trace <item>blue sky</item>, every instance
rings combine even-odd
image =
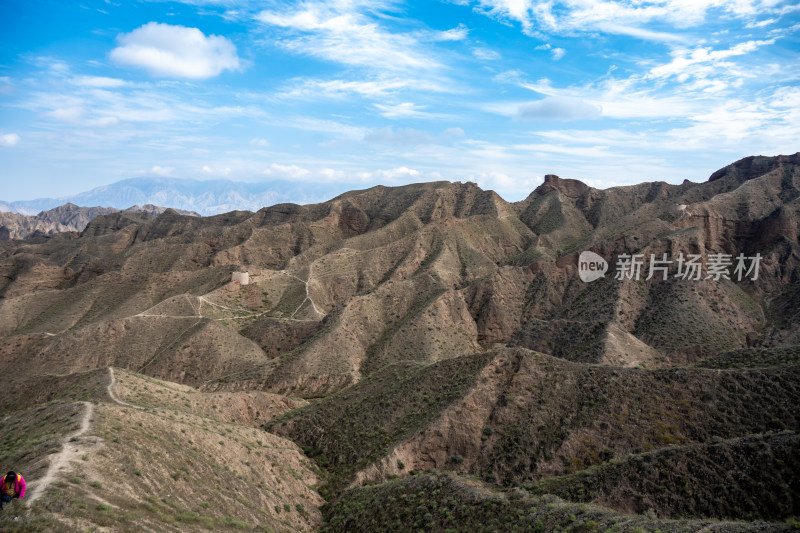
[[[233,0],[83,2],[0,0],[0,199],[8,201],[67,195],[135,176],[258,181],[278,179],[342,185],[343,189],[434,180],[474,181],[512,201],[524,198],[549,173],[580,179],[598,188],[650,180],[704,180],[715,169],[747,155],[790,153],[800,150],[800,9],[798,1],[766,0],[454,0],[442,1],[342,0],[293,2]]]

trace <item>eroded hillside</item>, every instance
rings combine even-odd
[[[240,522],[270,530],[311,530],[321,528],[320,493],[331,501],[325,512],[331,528],[366,522],[339,521],[339,512],[366,495],[354,487],[435,470],[449,472],[445,485],[461,495],[463,482],[476,488],[469,501],[496,501],[498,489],[524,491],[610,507],[614,513],[655,513],[657,518],[785,520],[800,513],[797,480],[798,333],[800,322],[800,154],[746,158],[715,173],[706,183],[651,183],[600,190],[552,175],[524,201],[512,204],[474,184],[439,182],[350,192],[324,203],[304,206],[285,204],[203,218],[167,211],[157,217],[119,211],[94,218],[82,232],[0,242],[0,385],[30,392],[1,400],[5,414],[32,444],[28,459],[11,441],[0,453],[38,480],[83,411],[93,405],[88,463],[69,462],[43,494],[48,524],[108,525],[141,519],[151,528],[236,528]],[[153,465],[187,495],[148,502],[135,494],[136,481],[157,482],[135,465]],[[237,485],[227,516],[203,506],[219,469],[233,475]],[[705,269],[719,253],[731,258],[716,277],[682,277],[678,257],[695,256]],[[582,282],[578,261],[582,251],[592,251],[609,264],[604,278]],[[70,487],[70,475],[78,489],[73,508],[55,509],[56,491]],[[617,276],[618,262],[630,256],[642,257],[640,276]],[[372,500],[415,488],[415,480],[374,488]],[[759,259],[757,275],[734,270],[738,255]],[[539,509],[551,500],[518,495],[509,499]],[[293,482],[281,486],[278,465],[291,465]],[[132,465],[134,476],[114,474],[114,461]],[[568,526],[530,511],[547,528]],[[761,461],[774,461],[757,477],[748,472]],[[249,284],[231,281],[233,272],[248,272]],[[117,369],[116,397],[108,388],[112,367]],[[292,457],[270,455],[263,447],[286,450]],[[655,259],[668,263],[667,269],[650,271]],[[52,422],[52,439],[37,430]],[[729,478],[698,473],[730,470]],[[743,497],[774,481],[774,488]]]

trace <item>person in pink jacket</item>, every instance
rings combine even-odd
[[[17,474],[10,470],[4,477],[0,479],[0,510],[7,503],[11,502],[15,498],[23,498],[25,493],[26,484],[21,474]]]

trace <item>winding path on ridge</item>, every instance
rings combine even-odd
[[[87,401],[81,401],[85,408],[80,422],[80,426],[78,430],[64,437],[61,442],[61,450],[50,456],[50,463],[44,476],[35,481],[35,485],[31,488],[29,497],[26,498],[28,505],[32,504],[40,498],[61,472],[67,469],[71,460],[76,459],[86,447],[85,443],[75,443],[74,440],[86,434],[90,427],[90,422],[94,412],[95,404]],[[116,383],[113,367],[109,367],[109,383],[106,389],[111,400],[119,405],[137,409],[144,409],[143,407],[128,403],[120,399],[113,390]]]
[[[113,389],[116,384],[115,376],[113,367],[109,367],[109,375],[110,379],[107,388],[108,393],[111,400],[120,405],[137,409],[141,410],[145,409],[142,406],[134,405],[119,399]]]
[[[90,422],[95,406],[92,402],[83,401],[82,403],[85,407],[80,426],[77,431],[63,438],[61,444],[62,450],[50,456],[50,463],[44,476],[37,480],[36,484],[30,492],[28,503],[32,504],[38,499],[55,479],[58,474],[69,466],[69,461],[81,452],[82,445],[76,445],[71,443],[72,440],[82,436],[87,432],[90,426]]]

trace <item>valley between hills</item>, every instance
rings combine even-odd
[[[320,204],[284,204],[199,218],[168,209],[162,213],[111,210],[82,221],[85,229],[11,235],[0,241],[0,411],[0,463],[25,475],[29,493],[0,514],[1,531],[327,531],[562,531],[667,532],[790,531],[800,529],[800,154],[745,158],[715,172],[705,182],[651,182],[602,190],[551,175],[523,201],[511,203],[473,183],[436,182],[352,191]],[[708,265],[716,255],[759,257],[758,270],[739,280],[731,263],[719,278],[684,279],[672,264],[666,276],[614,276],[620,257],[641,255],[645,274],[652,259],[692,254]],[[606,276],[588,283],[580,279],[579,256],[591,250],[609,263]],[[235,272],[248,272],[247,284],[231,280]]]

